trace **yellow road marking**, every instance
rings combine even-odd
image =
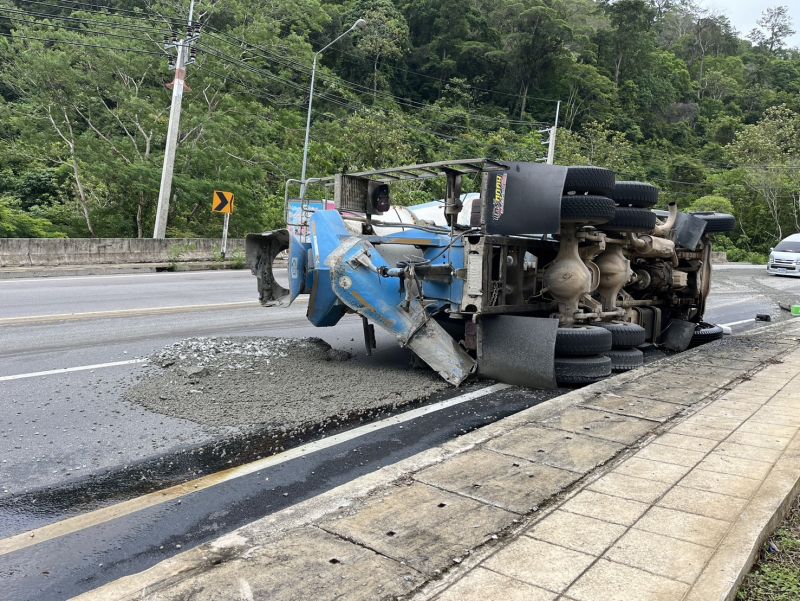
[[[253,463],[219,472],[182,484],[80,515],[0,540],[0,556],[29,547],[122,517],[141,510],[161,504],[240,476],[265,467],[252,468]]]
[[[428,414],[509,388],[508,384],[495,384],[489,386],[365,425],[297,447],[293,449],[240,466],[231,468],[184,483],[70,518],[0,540],[0,556],[14,552],[123,517],[217,485],[336,445],[382,429],[409,421]]]

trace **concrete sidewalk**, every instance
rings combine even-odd
[[[501,599],[599,601],[654,601],[731,599],[761,544],[797,492],[800,475],[800,322],[788,322],[749,336],[728,339],[564,395],[258,521],[210,543],[169,559],[147,571],[112,583],[81,597],[87,599],[384,599],[460,601]]]
[[[521,533],[520,537],[474,565],[437,586],[417,598],[445,601],[487,600],[495,590],[500,599],[573,599],[577,601],[651,601],[731,599],[763,541],[797,493],[800,468],[800,352],[794,350],[781,363],[771,365],[662,434],[610,470],[586,482],[579,490]]]

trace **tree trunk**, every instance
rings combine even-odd
[[[137,236],[140,240],[144,237],[143,216],[143,210],[145,202],[144,194],[140,192],[139,201],[137,204],[136,220],[137,230]]]
[[[525,110],[526,110],[527,99],[527,95],[529,87],[529,82],[525,81],[522,86],[521,94],[521,98],[520,113],[519,118],[520,120],[524,119]]]
[[[90,235],[93,238],[97,237],[92,225],[90,215],[88,202],[82,181],[77,157],[75,155],[73,150],[72,154],[73,176],[75,181],[75,185],[82,211],[85,222]]]
[[[792,193],[792,206],[795,224],[796,231],[800,232],[800,192],[798,192],[796,196]]]
[[[47,116],[52,126],[58,135],[65,143],[69,151],[70,161],[64,161],[64,163],[71,163],[74,181],[78,199],[88,231],[91,237],[97,237],[92,225],[90,216],[89,205],[81,177],[79,164],[76,151],[75,137],[71,123],[65,107],[61,107],[64,118],[64,125],[66,126],[69,136],[58,126],[52,113],[52,106],[47,106]]]
[[[373,104],[375,104],[376,97],[377,93],[377,81],[378,71],[379,55],[376,55],[374,62],[373,69]]]

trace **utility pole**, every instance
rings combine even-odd
[[[554,164],[554,160],[556,137],[557,132],[560,108],[561,101],[559,100],[557,103],[555,118],[554,124],[550,131],[550,134],[548,144],[547,164]]]
[[[169,66],[175,69],[175,74],[172,84],[172,97],[165,152],[153,238],[158,239],[165,239],[173,175],[174,162],[177,146],[183,95],[185,84],[186,66],[195,62],[196,50],[194,43],[199,39],[200,27],[192,24],[195,0],[191,0],[186,36],[178,40],[174,32],[172,40],[166,39],[164,45],[165,49],[174,48],[177,52],[175,63]]]

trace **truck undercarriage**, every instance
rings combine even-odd
[[[732,216],[680,213],[674,204],[659,214],[650,209],[658,201],[658,189],[641,182],[616,182],[612,171],[594,167],[572,167],[467,159],[332,176],[314,182],[333,191],[333,201],[291,200],[287,183],[286,207],[287,229],[247,236],[247,262],[257,279],[262,305],[288,305],[300,294],[310,294],[307,318],[318,327],[334,326],[347,312],[361,315],[368,351],[374,346],[374,325],[384,329],[455,386],[474,373],[510,383],[535,387],[587,383],[642,364],[641,344],[656,343],[678,351],[688,347],[700,329],[711,277],[711,236],[733,228]],[[445,200],[408,207],[391,206],[391,183],[435,177],[446,178]],[[278,257],[288,250],[289,289],[277,283],[273,267]],[[478,178],[480,193],[461,194],[462,178]]]

